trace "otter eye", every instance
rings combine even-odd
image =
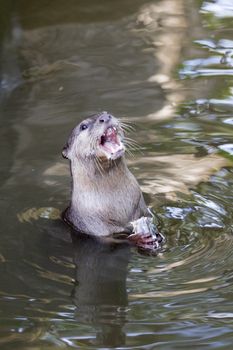
[[[88,125],[86,124],[81,124],[80,129],[82,131],[88,128]]]

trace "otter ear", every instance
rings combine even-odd
[[[69,146],[67,145],[65,145],[62,151],[62,156],[65,158],[69,159]]]

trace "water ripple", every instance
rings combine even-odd
[[[230,0],[217,0],[213,2],[211,1],[204,1],[202,7],[202,12],[205,13],[212,13],[215,17],[224,18],[228,18],[233,17],[233,8],[232,1]]]

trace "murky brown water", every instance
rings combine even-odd
[[[131,1],[59,1],[53,2],[20,0],[4,1],[0,2],[1,49],[0,64],[1,86],[0,172],[1,176],[0,195],[1,230],[0,243],[0,348],[25,350],[69,348],[100,349],[116,348],[125,349],[232,349],[233,337],[233,208],[233,169],[232,165],[233,143],[233,5],[231,0],[199,1],[191,0]],[[69,198],[69,173],[60,153],[71,128],[87,115],[99,110],[107,110],[119,117],[127,117],[136,125],[136,133],[131,135],[141,145],[143,154],[137,153],[128,159],[129,165],[139,180],[148,203],[157,213],[167,241],[164,251],[156,257],[143,256],[126,246],[110,247],[100,245],[91,240],[71,242],[68,229],[57,218],[58,211],[65,207]]]

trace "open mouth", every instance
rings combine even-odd
[[[117,128],[113,126],[109,126],[105,131],[103,135],[101,136],[99,145],[101,149],[105,155],[108,159],[116,159],[122,156],[124,152],[124,146],[121,141],[121,139],[117,131]]]

